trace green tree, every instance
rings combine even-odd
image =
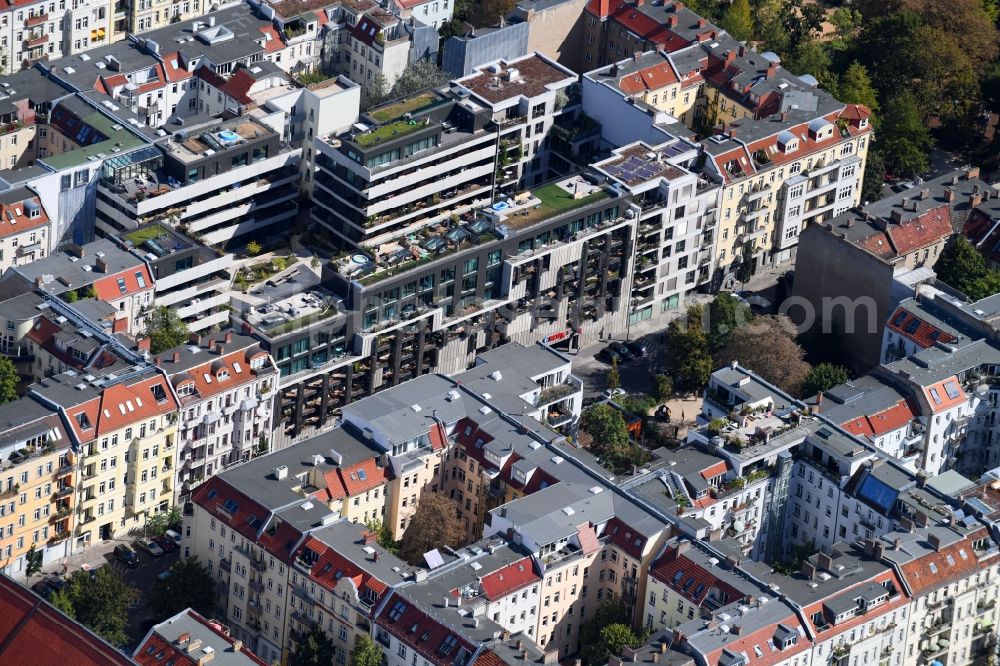
[[[798,51],[803,45],[813,39],[814,34],[819,32],[825,16],[825,10],[821,6],[811,3],[806,4],[803,0],[785,0],[781,7],[780,14],[781,23],[789,38],[788,48],[791,53]]]
[[[20,380],[16,367],[9,357],[0,354],[0,405],[18,399],[17,386]]]
[[[580,630],[581,658],[586,666],[605,666],[611,653],[609,645],[603,640],[602,633],[603,629],[616,624],[628,627],[630,623],[630,617],[625,607],[617,602],[608,602],[599,607],[593,619],[581,625]],[[608,637],[616,638],[617,631]]]
[[[706,384],[713,368],[707,337],[702,329],[702,308],[696,305],[688,308],[686,316],[671,321],[666,331],[666,364],[668,372],[676,383],[688,390],[699,389]]]
[[[878,109],[877,95],[869,77],[867,68],[855,59],[841,77],[837,92],[838,100],[847,103],[863,104],[875,113]]]
[[[886,103],[880,124],[880,131],[877,140],[878,149],[884,156],[887,168],[896,175],[907,176],[914,176],[927,171],[929,164],[927,155],[933,145],[929,130],[921,116],[914,95],[908,91],[904,91]]]
[[[617,355],[612,358],[610,367],[607,373],[606,383],[608,389],[618,389],[621,385],[621,381]]]
[[[799,44],[790,55],[785,65],[788,70],[796,74],[811,74],[816,78],[822,89],[833,90],[836,84],[836,78],[831,71],[831,58],[822,44],[815,40],[810,39]]]
[[[804,359],[804,350],[793,338],[794,329],[786,317],[762,316],[755,319],[752,325],[744,326],[733,332],[726,345],[714,356],[717,366],[727,365],[734,361],[757,374],[762,378],[794,396],[800,395],[810,366]]]
[[[206,567],[202,566],[195,556],[178,560],[169,570],[170,575],[156,580],[153,584],[148,597],[148,605],[157,617],[157,621],[161,621],[178,613],[189,607],[205,617],[215,617],[216,603],[215,586],[216,582]]]
[[[749,0],[733,0],[723,17],[720,26],[732,35],[733,38],[739,41],[749,41],[753,39],[754,31]]]
[[[154,354],[158,354],[187,342],[189,335],[187,326],[177,315],[174,311],[164,305],[155,308],[150,318],[147,330],[151,345],[150,351]]]
[[[625,446],[628,442],[629,436],[625,421],[620,411],[606,403],[598,403],[587,408],[581,416],[580,428],[592,437],[596,447],[603,448]]]
[[[464,540],[464,530],[456,518],[457,512],[456,503],[441,493],[430,493],[424,492],[420,497],[417,509],[407,526],[400,542],[399,556],[412,565],[422,564],[424,553],[444,545],[458,547]]]
[[[665,374],[658,374],[655,376],[656,390],[656,397],[658,401],[662,403],[668,401],[671,397],[673,393],[673,382],[670,376]]]
[[[336,652],[333,640],[327,636],[319,625],[314,624],[308,632],[303,635],[297,636],[296,647],[289,660],[290,666],[331,666],[335,657]]]
[[[393,85],[387,97],[394,99],[409,96],[421,91],[446,85],[451,78],[445,73],[433,62],[425,58],[414,61],[405,68]]]
[[[53,595],[53,604],[58,608],[114,645],[123,646],[129,641],[125,631],[128,619],[128,608],[138,600],[138,591],[127,583],[114,569],[108,566],[103,566],[92,572],[76,571],[70,576],[64,590]]]
[[[259,255],[262,251],[262,247],[259,242],[255,240],[251,240],[246,246],[247,253],[251,256],[255,256]]]
[[[377,535],[377,541],[380,546],[390,552],[394,553],[398,551],[398,544],[394,541],[392,533],[389,527],[376,518],[373,518],[366,522],[366,527]]]
[[[711,353],[715,353],[726,345],[731,335],[737,328],[751,322],[754,317],[751,309],[730,293],[724,292],[717,295],[715,299],[709,304],[709,317],[708,348]]]
[[[860,11],[850,9],[846,7],[839,7],[830,14],[829,21],[834,27],[835,31],[835,37],[830,43],[831,48],[835,50],[844,50],[848,48],[857,34],[862,22],[862,15]]]
[[[757,40],[762,50],[769,50],[781,55],[788,52],[790,43],[789,36],[782,23],[782,0],[756,0],[754,14]]]
[[[361,110],[365,111],[383,102],[387,97],[389,88],[388,83],[381,71],[376,70],[374,75],[371,80],[364,86],[361,103]]]
[[[885,181],[886,172],[885,161],[881,153],[875,148],[869,150],[865,166],[861,197],[862,202],[870,202],[877,201],[883,198],[883,189]]]
[[[26,566],[25,571],[26,577],[29,579],[35,574],[41,571],[43,562],[43,554],[33,544],[25,554],[25,562]]]
[[[806,375],[804,393],[805,397],[814,395],[820,391],[825,391],[831,388],[845,383],[850,380],[847,369],[842,366],[824,362],[813,367]]]
[[[77,302],[79,299],[79,295],[75,289],[71,289],[61,295],[66,302],[71,304]]]
[[[960,291],[974,301],[1000,292],[1000,272],[988,268],[983,257],[964,235],[956,235],[941,254],[934,267],[938,278],[950,286]]]
[[[359,634],[350,655],[350,666],[381,666],[383,661],[383,653],[380,647],[366,634]]]
[[[602,651],[606,650],[609,655],[621,655],[623,648],[629,647],[633,648],[638,647],[639,640],[628,624],[620,623],[608,624],[600,630],[601,646]]]

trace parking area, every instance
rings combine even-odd
[[[660,364],[660,357],[662,346],[659,342],[659,334],[651,333],[638,338],[646,344],[646,354],[640,358],[619,361],[619,372],[622,388],[627,392],[655,393],[655,373]],[[597,358],[601,351],[607,347],[610,341],[584,346],[576,355],[573,361],[573,373],[583,381],[585,402],[599,398],[607,388],[607,375],[610,368],[610,364]]]

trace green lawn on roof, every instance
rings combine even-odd
[[[376,110],[370,113],[371,117],[380,122],[387,122],[399,118],[405,114],[424,107],[432,103],[436,99],[436,95],[428,92],[409,98],[397,102]]]
[[[392,139],[401,137],[426,127],[424,123],[411,123],[407,121],[398,121],[390,124],[381,126],[368,133],[356,137],[355,140],[361,147],[368,147],[376,145]]]
[[[160,238],[167,235],[166,230],[157,224],[134,231],[124,236],[128,240],[138,247],[148,240]]]
[[[532,193],[541,203],[528,210],[526,215],[515,215],[508,218],[508,224],[512,224],[517,227],[556,215],[564,211],[581,207],[606,198],[610,195],[602,189],[580,198],[575,198],[556,183],[551,183],[533,190]]]

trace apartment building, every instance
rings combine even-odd
[[[166,511],[175,503],[174,468],[177,450],[177,402],[166,378],[157,371],[141,367],[123,376],[81,376],[69,372],[43,379],[29,388],[30,395],[44,404],[58,410],[68,428],[74,448],[79,451],[75,514],[77,546],[88,546],[99,540],[109,540],[137,527],[141,528],[150,515]]]
[[[283,416],[296,416],[285,424],[291,437],[305,427],[316,427],[347,402],[430,371],[455,372],[468,367],[478,354],[510,341],[528,345],[544,339],[560,349],[573,348],[627,326],[627,295],[631,292],[636,215],[622,191],[575,176],[512,196],[505,205],[481,211],[478,216],[450,229],[442,225],[381,245],[379,251],[349,255],[324,266],[322,289],[312,289],[313,294],[275,297],[268,308],[242,307],[233,327],[246,327],[263,341],[282,370]]]
[[[321,190],[314,196],[314,218],[348,244],[370,248],[399,237],[437,225],[495,199],[498,191],[548,180],[548,159],[544,140],[559,110],[555,96],[575,81],[574,73],[535,53],[523,58],[482,67],[476,74],[454,81],[451,93],[427,92],[368,111],[361,125],[356,125],[350,132],[319,143],[317,183]]]
[[[810,303],[812,312],[803,314],[797,307],[789,311],[792,317],[801,322],[807,316],[826,323],[831,332],[852,334],[851,358],[858,367],[866,370],[879,362],[883,328],[898,301],[913,292],[895,283],[907,281],[907,274],[917,269],[932,267],[951,237],[977,207],[988,208],[997,204],[988,185],[980,180],[977,168],[944,175],[924,183],[921,188],[900,193],[837,216],[823,224],[812,225],[803,231],[799,247],[803,253],[792,294]]]
[[[153,363],[165,372],[179,402],[178,438],[181,443],[176,455],[176,487],[181,495],[186,495],[201,481],[224,469],[269,452],[273,419],[272,406],[277,390],[277,371],[270,356],[262,350],[256,340],[228,332],[205,336],[192,336],[191,344],[167,350],[153,358]]]
[[[600,0],[586,4],[584,12],[584,34],[583,57],[585,69],[593,69],[635,54],[653,50],[670,52],[682,49],[693,42],[700,42],[719,38],[722,33],[720,29],[695,13],[678,0],[666,0],[660,4],[641,0],[626,2],[619,0]]]
[[[413,18],[426,25],[439,29],[452,20],[454,6],[450,0],[441,0],[437,2],[433,0],[392,0],[388,6],[389,10],[402,18]]]
[[[84,51],[108,43],[112,38],[112,4],[102,0],[80,0],[68,3],[62,0],[11,4],[0,13],[0,44],[4,51],[3,60],[0,64],[3,74],[9,74],[23,68],[28,69],[37,63]]]
[[[103,164],[97,191],[96,230],[103,235],[116,236],[155,221],[166,221],[191,233],[210,246],[227,246],[246,243],[250,237],[273,233],[273,229],[289,223],[297,213],[300,150],[293,149],[283,142],[280,132],[251,116],[242,116],[231,120],[220,120],[184,131],[177,131],[167,140],[119,156]]]
[[[32,549],[41,555],[43,564],[55,562],[73,552],[73,542],[69,538],[75,527],[75,454],[71,447],[73,443],[57,413],[29,398],[22,398],[0,406],[0,457],[2,461],[0,476],[0,559],[5,575],[20,578],[27,576],[25,554]]]
[[[52,254],[31,263],[12,267],[3,274],[0,284],[6,285],[9,293],[22,293],[38,289],[70,303],[91,299],[107,303],[115,310],[114,331],[126,333],[133,336],[140,334],[145,330],[148,313],[153,305],[154,286],[147,264],[106,239],[81,246],[71,246],[66,250]]]
[[[697,159],[697,146],[680,139],[675,139],[654,149],[641,142],[615,149],[612,158],[595,164],[594,168],[631,194],[633,205],[638,207],[636,275],[633,280],[630,323],[650,318],[654,314],[683,307],[686,295],[712,282],[714,271],[719,189],[719,184],[685,168]]]
[[[267,662],[263,661],[238,640],[234,638],[222,627],[189,608],[149,628],[146,635],[132,654],[132,659],[141,666],[153,666],[166,660],[200,662],[214,661],[231,666],[267,666]]]
[[[48,255],[53,247],[54,238],[52,222],[46,212],[40,199],[36,193],[23,186],[5,191],[0,196],[0,274],[9,268],[21,264],[31,263]]]

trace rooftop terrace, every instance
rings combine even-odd
[[[377,122],[384,123],[401,118],[405,114],[414,112],[436,103],[440,100],[435,93],[430,91],[383,105],[367,113],[367,115]]]
[[[324,291],[314,290],[306,292],[293,294],[275,303],[265,303],[243,312],[243,319],[254,328],[272,338],[287,334],[316,322],[339,314],[336,297]]]
[[[238,147],[247,142],[274,134],[273,130],[248,115],[203,130],[184,134],[179,133],[174,136],[174,140],[164,145],[169,154],[185,163],[196,161],[206,156]]]

